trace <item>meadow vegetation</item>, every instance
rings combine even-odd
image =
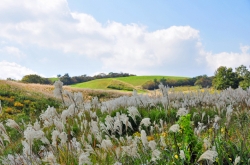
[[[50,106],[45,109],[41,108],[39,116],[35,120],[28,123],[8,119],[0,123],[0,155],[2,155],[0,159],[1,163],[6,165],[37,164],[65,164],[69,165],[76,164],[84,165],[97,164],[101,165],[112,164],[116,165],[129,164],[141,165],[150,164],[158,164],[162,165],[171,164],[184,165],[203,164],[216,164],[220,165],[229,164],[250,164],[250,146],[249,123],[250,111],[250,89],[243,90],[242,88],[233,89],[228,88],[219,92],[211,92],[207,89],[187,92],[176,91],[161,84],[159,86],[160,93],[156,93],[153,95],[139,94],[134,90],[131,96],[127,95],[102,101],[97,97],[93,97],[89,100],[84,99],[83,93],[79,92],[69,91],[64,88],[62,82],[56,81],[54,85],[53,93],[61,102],[60,108]]]

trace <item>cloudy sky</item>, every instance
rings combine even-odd
[[[118,0],[67,0],[0,0],[0,79],[12,78],[19,79],[28,74],[38,74],[45,77],[52,77],[59,74],[63,75],[67,72],[71,77],[85,74],[94,75],[98,73],[123,72],[139,75],[155,75],[194,76],[206,74],[210,77],[219,66],[236,67],[242,64],[248,66],[250,65],[250,0],[237,1],[233,0],[212,0],[208,1],[202,0],[191,1],[187,0],[159,0],[155,1],[147,0]]]

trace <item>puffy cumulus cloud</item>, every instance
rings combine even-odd
[[[39,47],[59,50],[68,53],[72,53],[101,60],[103,65],[97,69],[106,72],[112,71],[117,72],[122,71],[137,74],[155,74],[174,75],[193,76],[206,73],[217,68],[219,65],[237,65],[242,62],[244,65],[249,58],[247,53],[230,53],[210,54],[205,51],[200,40],[199,31],[189,26],[174,26],[164,29],[149,32],[146,26],[135,24],[123,24],[112,21],[102,24],[90,15],[83,13],[79,13],[70,11],[66,0],[23,0],[19,1],[13,0],[4,0],[0,2],[0,38],[23,45],[38,45]],[[239,63],[235,59],[243,59]],[[50,60],[47,56],[46,60]],[[61,58],[63,61],[63,54]]]
[[[250,52],[248,51],[250,47],[250,46],[242,46],[240,47],[241,51],[240,53],[229,52],[231,53],[226,52],[222,52],[217,54],[208,53],[206,56],[206,60],[207,64],[210,69],[211,70],[215,71],[218,67],[223,66],[232,67],[233,69],[243,64],[244,65],[248,67],[250,63]]]
[[[37,74],[36,72],[30,69],[13,62],[1,61],[0,64],[0,79],[4,79],[11,78],[18,80],[22,79],[23,76],[30,74]]]

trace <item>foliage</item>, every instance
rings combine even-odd
[[[195,81],[194,85],[199,86],[203,88],[211,87],[212,85],[212,79],[214,78],[210,77],[206,76],[208,75],[205,75],[201,76],[197,76],[197,80]]]
[[[31,75],[27,75],[22,78],[21,82],[28,83],[32,83],[47,84],[52,84],[52,83],[49,79],[41,77],[41,76],[34,74],[29,74]]]
[[[224,66],[222,66],[218,68],[215,73],[212,84],[215,89],[222,90],[231,87],[235,89],[236,88],[239,86],[239,79],[237,73],[233,72],[233,70],[232,68],[228,68]]]
[[[240,66],[236,68],[235,67],[236,72],[238,75],[238,76],[240,83],[239,82],[240,87],[244,88],[242,89],[247,89],[250,85],[250,72],[247,68],[246,66],[242,65]]]

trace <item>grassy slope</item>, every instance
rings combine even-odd
[[[47,78],[53,82],[57,81],[58,79],[59,81],[59,78],[53,77],[51,78]]]
[[[107,87],[111,82],[111,81],[115,79],[115,80],[119,80],[132,85],[133,86],[138,87],[142,86],[145,82],[156,79],[159,80],[164,77],[164,78],[169,79],[181,79],[186,78],[188,77],[184,77],[168,76],[130,76],[132,77],[127,77],[111,78],[99,79],[87,82],[70,85],[73,87],[83,88],[98,89],[108,89]]]

